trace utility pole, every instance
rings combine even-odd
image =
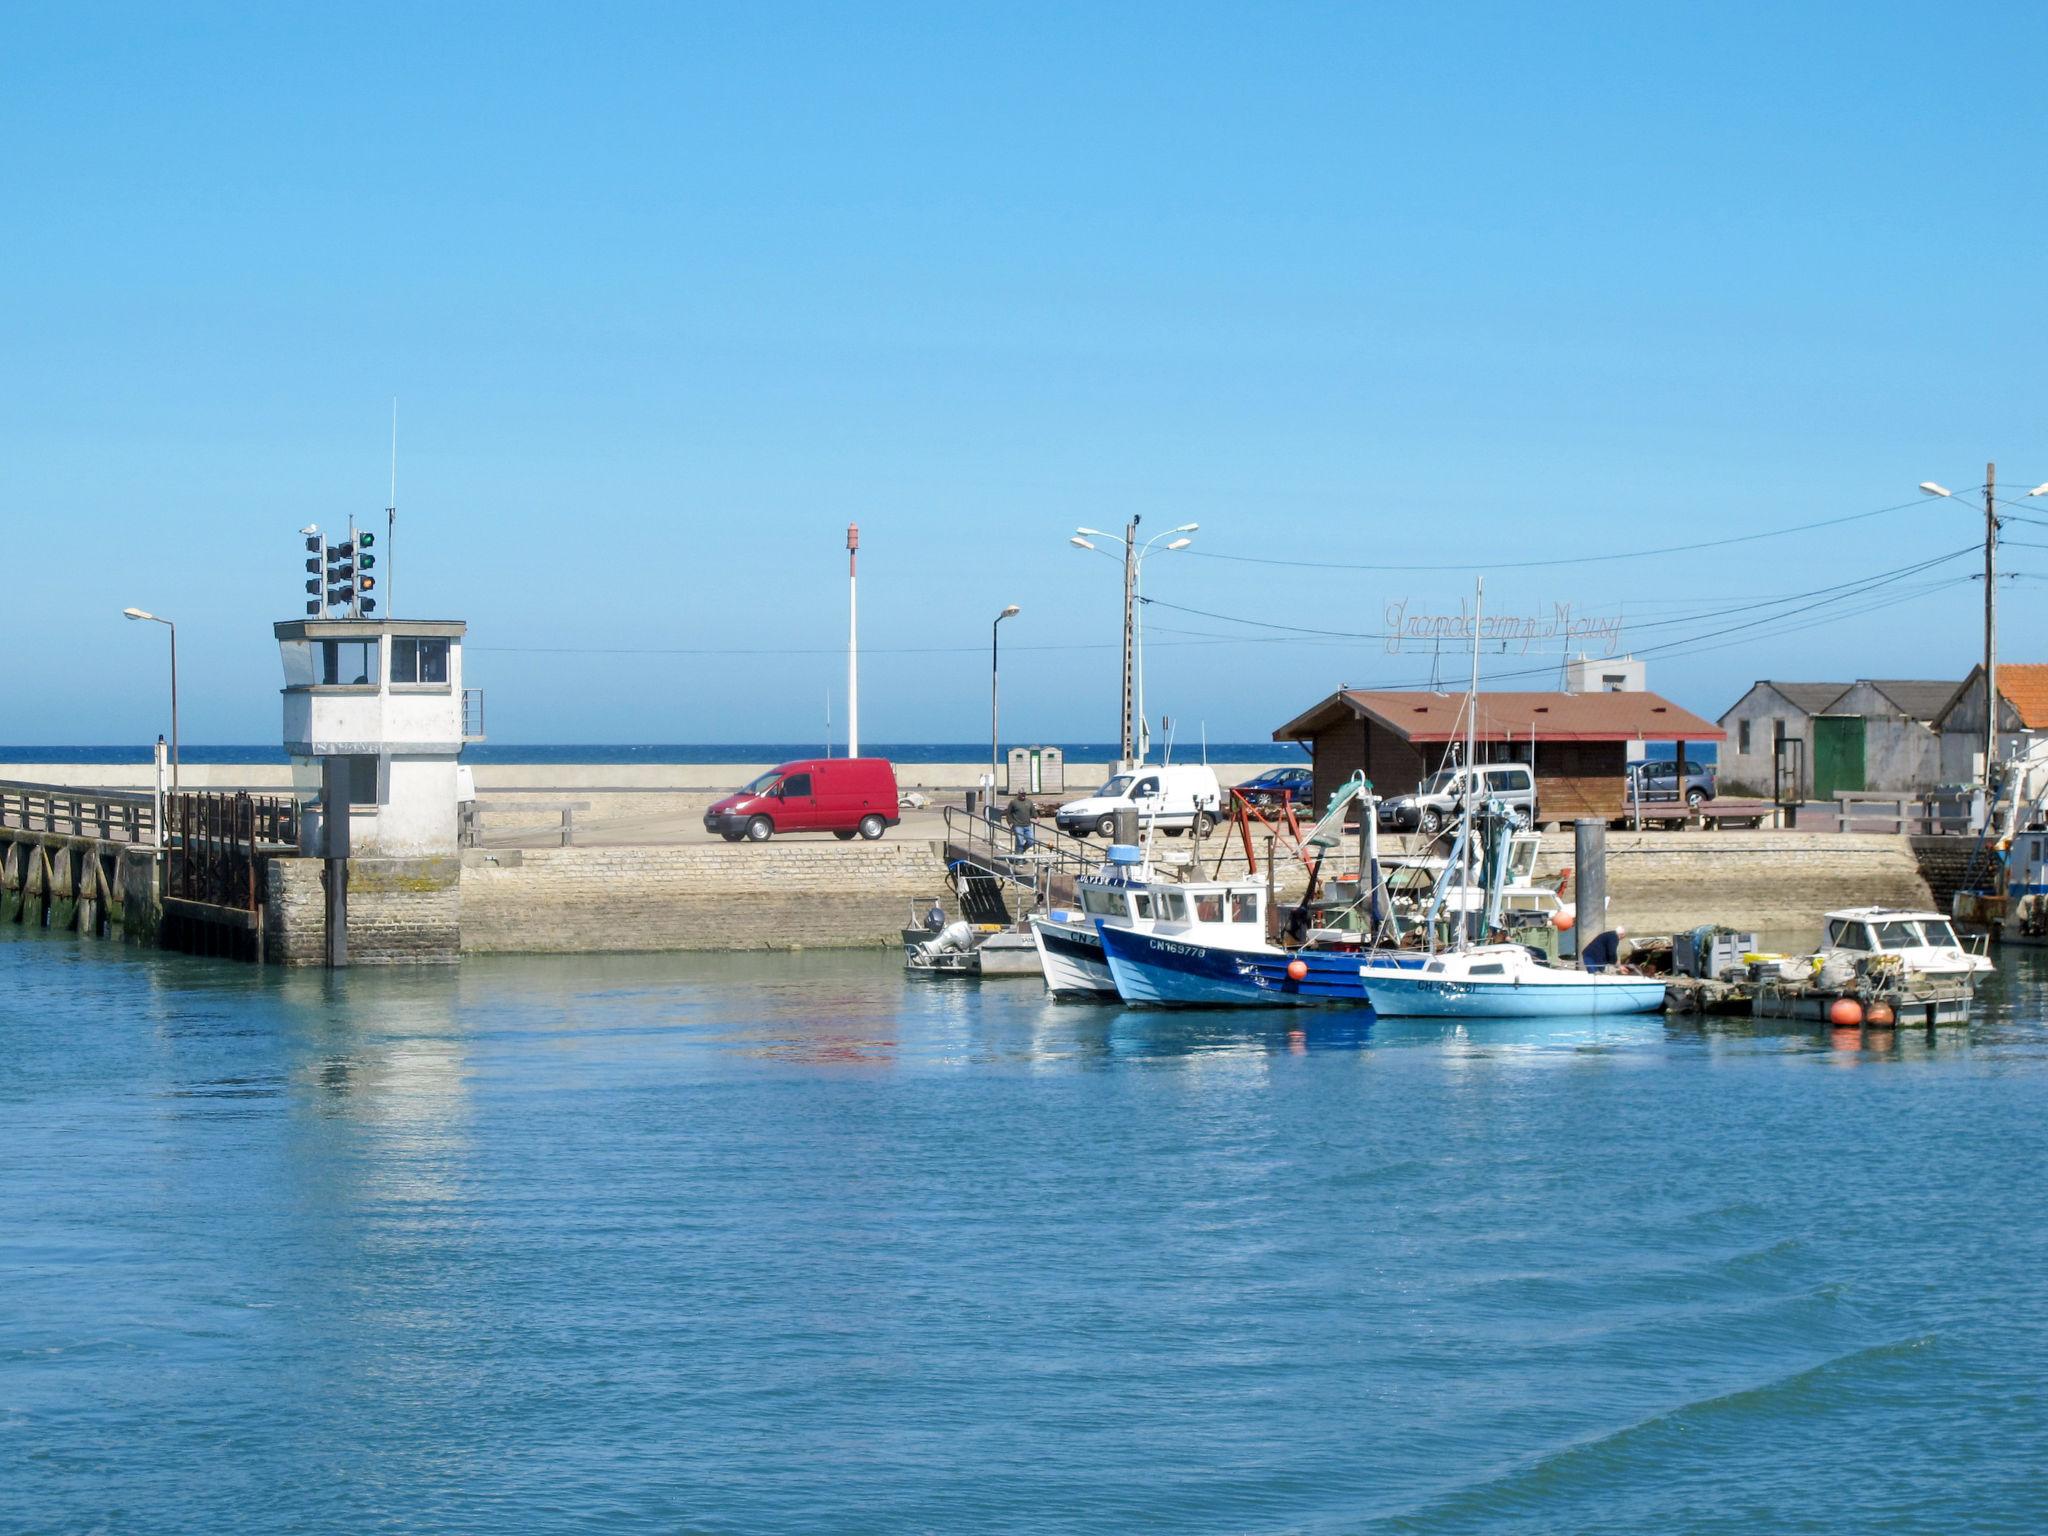
[[[1141,518],[1135,514],[1127,525],[1125,539],[1122,695],[1120,763],[1127,766],[1135,764],[1133,706],[1134,660],[1133,656],[1135,603],[1137,572],[1137,533]]]
[[[859,756],[858,681],[857,577],[858,524],[850,523],[847,532],[847,547],[849,558],[849,644],[848,658],[847,755],[851,759]]]
[[[1996,684],[1996,547],[1998,526],[1995,509],[1995,463],[1987,463],[1985,490],[1985,594],[1984,669],[1987,707],[1984,772],[1986,815],[1989,816],[1993,792],[1993,767],[1997,753],[1998,729],[1998,697]]]
[[[398,401],[394,396],[392,407],[390,498],[387,506],[387,527],[384,582],[384,602],[387,619],[395,615],[395,545],[396,477],[398,419]]]

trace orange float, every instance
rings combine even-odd
[[[1298,958],[1290,961],[1286,969],[1287,974],[1290,979],[1298,983],[1306,979],[1308,972],[1308,967],[1304,961]]]
[[[1864,1020],[1864,1011],[1861,1004],[1855,999],[1844,997],[1837,999],[1831,1004],[1828,1015],[1831,1023],[1842,1026],[1851,1026],[1861,1024]]]

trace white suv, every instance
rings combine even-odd
[[[1397,830],[1416,830],[1432,836],[1460,814],[1469,779],[1466,769],[1446,769],[1428,778],[1413,794],[1389,798],[1379,803],[1378,818],[1380,826]],[[1490,799],[1522,814],[1534,826],[1537,807],[1536,791],[1530,768],[1521,763],[1479,764],[1480,786],[1475,811]]]

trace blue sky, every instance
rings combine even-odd
[[[1334,687],[1427,679],[1431,658],[1233,621],[1375,635],[1390,602],[1454,612],[1475,572],[1387,567],[1483,565],[1491,607],[1623,615],[1659,689],[1711,717],[1758,676],[1961,676],[1981,646],[1981,590],[1967,558],[1817,610],[1795,596],[1932,559],[1982,536],[1976,504],[1914,500],[1918,480],[1975,486],[1989,457],[2016,494],[2048,477],[2040,398],[2043,105],[2023,66],[2048,51],[2048,12],[2021,6],[536,6],[13,6],[0,97],[9,227],[0,503],[7,510],[0,741],[139,742],[163,727],[161,632],[117,617],[131,602],[179,617],[188,740],[274,740],[279,676],[268,623],[298,613],[297,526],[382,516],[390,398],[401,398],[399,612],[465,618],[499,741],[805,740],[843,714],[844,524],[863,527],[863,727],[868,739],[972,740],[986,727],[988,622],[1005,603],[1005,735],[1099,741],[1115,732],[1119,572],[1065,543],[1076,524],[1201,522],[1194,549],[1149,564],[1150,621],[1148,703],[1219,739],[1256,737]],[[2048,659],[2039,581],[2003,586],[2005,654]],[[1803,525],[1913,501],[1902,511],[1777,539],[1581,565],[1573,560]],[[2007,564],[2048,574],[2048,552],[2013,548]],[[1501,677],[1556,658],[1489,657]]]

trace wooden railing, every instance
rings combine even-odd
[[[458,803],[459,839],[463,846],[484,846],[486,818],[503,813],[533,814],[552,813],[560,818],[556,827],[531,827],[505,830],[502,835],[516,839],[521,835],[534,836],[552,831],[556,834],[559,846],[568,847],[574,844],[574,812],[591,810],[593,803],[588,801],[514,801],[477,799]]]
[[[1969,814],[1967,803],[1905,794],[1839,791],[1835,794],[1837,831],[1890,831],[1903,834],[1912,831],[1925,833],[1968,832]]]
[[[59,835],[96,838],[101,841],[149,846],[157,843],[155,796],[149,791],[91,791],[68,787],[25,782],[0,782],[0,827]]]

